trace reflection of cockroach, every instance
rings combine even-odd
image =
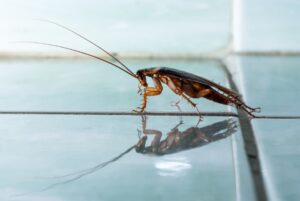
[[[133,111],[140,112],[144,112],[147,104],[147,97],[159,95],[163,91],[162,83],[166,84],[173,92],[186,100],[195,108],[199,111],[195,103],[190,100],[192,98],[200,98],[202,97],[221,104],[234,106],[246,112],[251,117],[255,117],[254,112],[259,112],[261,108],[252,108],[245,104],[237,93],[225,87],[194,74],[171,68],[165,67],[158,67],[146,68],[138,70],[137,73],[133,73],[127,66],[114,56],[99,46],[83,36],[64,26],[47,20],[43,20],[61,27],[73,33],[97,47],[103,51],[121,65],[118,65],[97,56],[84,52],[59,45],[29,41],[22,41],[26,43],[32,43],[52,46],[69,50],[89,56],[107,63],[123,71],[138,80],[143,89],[142,91],[140,88],[138,93],[143,96],[141,107],[139,107]],[[146,78],[147,77],[152,78],[155,87],[149,87]]]
[[[225,138],[231,135],[236,132],[237,124],[233,119],[226,120],[217,122],[210,125],[199,128],[200,127],[191,127],[183,131],[179,131],[178,127],[183,124],[181,120],[179,124],[178,124],[167,134],[166,138],[162,140],[162,132],[158,130],[146,128],[146,118],[144,117],[142,118],[143,132],[144,136],[140,139],[135,148],[136,152],[144,154],[164,155],[169,154],[173,154],[178,152],[200,147]],[[154,135],[153,141],[150,146],[146,146],[147,136],[150,134]]]
[[[165,139],[161,140],[162,134],[161,130],[153,129],[148,129],[146,125],[146,117],[142,115],[142,127],[143,125],[142,133],[146,135],[139,139],[137,143],[130,147],[120,154],[105,162],[100,163],[94,166],[71,173],[60,176],[52,177],[52,179],[59,179],[60,181],[52,184],[42,189],[38,192],[49,190],[56,187],[76,181],[88,175],[92,174],[101,169],[119,160],[134,149],[135,149],[137,153],[148,155],[153,155],[160,156],[168,154],[173,154],[187,150],[201,147],[209,144],[216,141],[224,139],[230,136],[236,132],[237,126],[237,122],[232,119],[223,120],[200,128],[198,126],[189,128],[183,131],[179,131],[178,127],[183,124],[182,121],[173,128],[168,133]],[[150,146],[146,146],[147,136],[145,136],[150,134],[154,134],[155,136]]]

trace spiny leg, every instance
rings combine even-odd
[[[147,104],[147,96],[155,96],[161,94],[161,93],[163,89],[162,85],[160,81],[157,77],[153,77],[152,79],[154,84],[154,87],[148,87],[144,88],[143,98],[142,102],[141,107],[136,108],[138,109],[132,110],[135,112],[144,112],[145,109]]]
[[[239,108],[243,110],[242,111],[246,112],[247,113],[249,118],[251,119],[256,118],[256,115],[253,114],[253,112],[256,112],[251,110],[249,111],[246,107],[242,106]]]
[[[259,107],[253,108],[249,106],[245,103],[243,101],[240,96],[232,96],[228,95],[228,99],[234,104],[235,104],[237,108],[243,108],[243,110],[248,110],[246,111],[251,113],[255,112],[261,112],[261,108]]]
[[[199,119],[197,125],[198,125],[201,120],[202,122],[202,116],[197,106],[194,102],[192,102],[188,96],[183,93],[180,95],[185,99],[196,109],[199,116]]]
[[[176,108],[180,111],[178,112],[182,112],[182,110],[180,106],[179,105],[180,101],[181,103],[182,97],[181,95],[179,99],[177,100],[179,101],[173,102],[172,100],[171,105],[172,106],[178,107]]]
[[[199,115],[200,119],[201,119],[200,111],[199,110],[194,102],[192,102],[188,96],[184,94],[184,93],[180,88],[175,85],[172,79],[168,77],[167,79],[167,83],[166,83],[173,92],[185,99],[195,108],[196,108],[197,111]]]
[[[234,99],[232,100],[231,100],[234,105],[235,105],[237,109],[241,109],[242,111],[246,112],[248,116],[252,119],[252,118],[256,118],[256,116],[252,113],[256,112],[260,112],[260,108],[252,108],[245,104],[242,100],[238,99]]]
[[[182,110],[180,106],[179,105],[180,101],[181,103],[182,97],[181,95],[180,98],[177,102],[173,103],[171,101],[171,106],[173,106],[177,107],[178,110],[181,114],[182,112]],[[179,125],[183,124],[182,115],[179,116],[180,122],[178,125]]]
[[[195,108],[196,108],[197,112],[200,113],[200,112],[195,103],[191,101],[189,97],[183,93],[181,93],[181,96],[186,100]]]

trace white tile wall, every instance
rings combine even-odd
[[[1,34],[0,41],[0,51],[57,51],[52,48],[37,47],[30,45],[17,45],[9,44],[8,41],[23,40],[34,40],[57,43],[88,50],[91,50],[91,46],[87,45],[78,38],[52,25],[33,20],[42,18],[52,20],[61,23],[70,27],[81,33],[112,51],[123,52],[171,53],[209,52],[227,46],[230,29],[230,8],[231,4],[230,0],[191,0],[187,1],[181,0],[174,1],[168,0],[155,1],[145,0],[124,0],[120,1],[116,0],[107,1],[103,0],[68,0],[64,1],[56,0],[43,0],[39,1],[29,0],[25,1],[21,0],[7,0],[1,2],[0,13]]]

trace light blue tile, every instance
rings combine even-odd
[[[255,188],[252,176],[247,157],[245,150],[245,147],[243,137],[240,129],[237,129],[237,131],[232,137],[233,158],[235,175],[236,193],[236,200],[251,201],[255,201],[256,199],[256,195]]]
[[[242,9],[242,23],[241,30],[239,30],[242,34],[242,42],[241,46],[242,50],[259,51],[270,51],[274,50],[289,51],[299,51],[300,49],[299,45],[300,39],[299,35],[300,33],[300,26],[298,22],[300,15],[300,5],[299,1],[291,0],[280,1],[266,0],[258,0],[248,1],[244,0]]]
[[[57,0],[37,2],[32,0],[27,1],[17,0],[12,1],[4,1],[1,6],[0,11],[1,32],[0,45],[0,51],[47,51],[56,51],[56,49],[29,45],[12,45],[7,43],[8,41],[23,40],[35,40],[63,44],[81,49],[92,51],[96,51],[92,46],[88,45],[77,37],[72,37],[72,35],[61,29],[50,24],[45,24],[31,19],[49,19],[73,28],[97,43],[101,44],[109,50],[115,52],[135,52],[158,53],[182,53],[209,52],[227,46],[230,33],[230,20],[231,2],[228,0],[220,0],[200,1],[196,0],[188,1],[181,0],[177,1],[166,0],[155,2],[146,0],[140,1],[132,0],[120,1],[116,0],[110,1],[100,1],[92,0],[88,1],[78,0],[73,0],[61,1]]]
[[[0,62],[0,67],[1,71],[0,78],[0,110],[56,110],[119,111],[130,111],[140,105],[141,97],[137,94],[138,88],[138,82],[131,77],[119,70],[97,61],[89,60],[20,60],[16,61],[4,61]],[[135,73],[137,69],[148,67],[157,66],[168,66],[191,72],[215,81],[223,85],[227,85],[224,73],[218,62],[210,61],[162,60],[129,60],[125,62]],[[180,99],[165,85],[163,93],[159,96],[149,98],[147,111],[177,111],[177,108],[171,106],[171,102]],[[203,100],[195,100],[199,107],[200,111],[227,111],[225,106],[202,99]],[[183,111],[196,111],[184,99],[181,104]],[[154,84],[149,79],[149,86]]]
[[[260,155],[264,178],[270,200],[281,201],[296,201],[300,199],[299,187],[300,179],[299,169],[300,167],[300,153],[299,144],[300,140],[299,133],[300,128],[299,124],[299,120],[254,120],[254,128]]]
[[[242,78],[239,86],[244,92],[244,97],[248,103],[261,107],[262,111],[262,115],[300,115],[298,99],[300,94],[298,82],[300,74],[299,68],[300,60],[298,57],[237,57],[236,60],[240,74],[234,75]],[[261,162],[262,170],[268,196],[270,200],[281,201],[290,201],[299,200],[300,194],[298,193],[299,173],[299,161],[300,151],[298,147],[300,140],[298,136],[299,126],[299,120],[270,120],[254,119],[252,122],[254,127],[254,131]]]
[[[152,156],[137,154],[134,150],[126,154],[118,160],[101,169],[72,182],[52,187],[42,192],[37,192],[52,184],[64,181],[74,177],[59,178],[50,178],[86,169],[113,158],[138,142],[137,130],[140,126],[140,117],[116,117],[110,116],[106,117],[72,116],[0,116],[1,123],[0,128],[0,168],[2,175],[0,182],[1,200],[92,200],[181,200],[223,200],[235,200],[236,187],[234,181],[234,177],[231,138],[229,137],[215,141],[204,146],[164,156]],[[179,121],[179,117],[148,117],[147,128],[156,129],[164,133],[163,139]],[[197,122],[197,118],[183,118],[184,124],[179,127],[179,131],[184,131],[190,127],[194,127]],[[211,118],[207,117],[198,127],[204,127],[224,120],[224,118]],[[12,195],[27,193],[29,194],[16,197]],[[149,146],[152,136],[149,136]]]
[[[298,100],[300,96],[300,86],[298,82],[300,78],[300,58],[296,57],[239,57],[243,80],[242,80],[246,94],[244,94],[247,101],[253,105],[261,107],[262,111],[261,114],[268,115],[300,115],[300,105]]]

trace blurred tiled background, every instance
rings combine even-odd
[[[53,48],[35,45],[9,43],[10,41],[31,40],[60,44],[90,52],[100,52],[96,48],[61,28],[35,19],[47,19],[63,24],[79,32],[110,51],[125,54],[122,60],[134,71],[140,68],[152,66],[168,66],[188,71],[210,79],[224,85],[229,86],[222,61],[226,61],[232,76],[247,104],[262,107],[262,115],[299,116],[299,90],[300,38],[299,31],[300,4],[297,0],[275,1],[206,0],[176,1],[166,0],[155,2],[146,0],[104,1],[59,1],[55,0],[31,1],[12,0],[1,2],[0,13],[1,34],[0,41],[0,110],[97,111],[130,111],[139,104],[140,99],[137,94],[137,83],[122,72],[93,60],[64,58],[66,51]],[[256,200],[254,183],[244,147],[243,132],[240,125],[234,135],[205,146],[163,157],[139,155],[134,151],[102,170],[82,179],[39,192],[47,186],[64,180],[46,178],[74,172],[87,168],[112,158],[137,142],[141,121],[139,117],[127,117],[53,116],[45,115],[39,116],[1,115],[0,136],[0,171],[4,175],[0,182],[0,199],[17,201],[28,200],[129,200]],[[257,145],[265,189],[269,200],[282,201],[296,201],[300,199],[299,186],[299,120],[279,119],[256,119],[251,122]],[[165,87],[162,96],[149,98],[149,111],[176,111],[169,103],[178,98]],[[180,122],[180,117],[149,117],[148,128],[162,131],[164,137]],[[229,108],[204,100],[196,100],[201,111],[228,111]],[[185,117],[179,130],[183,131],[196,125],[197,118]],[[228,118],[205,117],[198,127],[210,125]],[[49,55],[53,54],[62,55],[61,59],[35,59],[39,55]],[[126,54],[145,55],[138,59],[126,58]],[[191,107],[183,102],[182,107],[184,111],[194,111]],[[217,59],[207,60],[202,57],[207,54]]]

